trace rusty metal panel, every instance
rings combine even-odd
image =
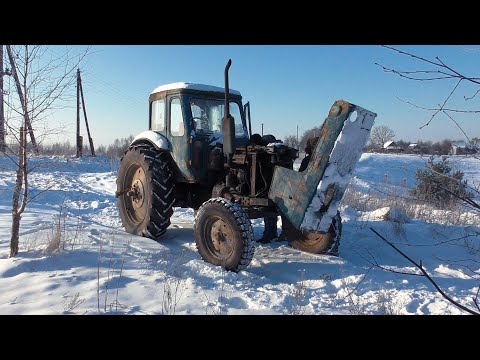
[[[350,176],[356,163],[369,136],[369,132],[376,114],[375,114],[342,100],[337,100],[332,106],[328,116],[321,127],[319,140],[312,154],[312,158],[305,171],[300,172],[280,167],[275,167],[272,183],[269,193],[269,197],[277,206],[282,214],[298,229],[307,227],[309,231],[326,231],[318,225],[313,229],[304,223],[307,208],[309,217],[318,217],[318,224],[324,215],[330,216],[332,212],[336,210],[345,190],[343,184],[334,182],[324,189],[320,185],[330,161],[332,153],[341,134],[347,120],[353,112],[365,111],[370,115],[368,124],[363,125],[362,120],[357,119],[355,131],[366,132],[360,136],[360,140],[351,144],[351,148],[347,149],[348,157],[354,159],[347,165],[342,167],[342,181],[347,179],[346,174]],[[333,198],[327,209],[321,208],[327,192],[332,186],[336,186]],[[345,152],[345,146],[338,149]],[[336,158],[341,157],[343,154],[336,154]],[[318,192],[326,192],[320,196]]]

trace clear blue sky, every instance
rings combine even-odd
[[[418,130],[429,118],[430,114],[397,100],[394,95],[421,105],[436,105],[447,96],[454,84],[450,81],[429,83],[409,81],[383,72],[376,62],[403,70],[424,68],[419,64],[379,46],[258,46],[94,46],[82,73],[88,116],[93,139],[96,144],[109,144],[116,138],[137,134],[147,128],[148,106],[148,96],[154,88],[161,84],[181,81],[223,86],[223,72],[226,61],[231,58],[233,62],[230,72],[230,87],[241,91],[244,101],[251,101],[253,132],[260,132],[262,122],[266,133],[271,133],[280,138],[295,133],[298,123],[300,136],[306,130],[322,123],[332,103],[337,99],[343,99],[378,113],[376,125],[383,124],[392,128],[399,139],[415,141],[419,139],[436,141],[444,138],[461,139],[463,135],[450,120],[443,116],[438,117],[428,128]],[[438,56],[467,75],[479,75],[480,52],[470,51],[458,46],[399,46],[398,48],[429,57]],[[476,115],[467,115],[457,118],[464,129],[474,137],[480,135],[480,126]],[[75,109],[55,114],[56,119],[71,123],[66,134],[74,144],[75,118]],[[466,106],[462,96],[474,94],[474,88],[466,86],[461,89],[451,105]],[[471,101],[472,105],[479,104],[477,99]],[[84,125],[82,131],[86,137]]]

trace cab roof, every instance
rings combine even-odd
[[[162,85],[156,88],[150,95],[156,94],[162,92],[171,91],[173,92],[181,90],[190,90],[206,92],[223,93],[224,95],[225,91],[224,88],[209,85],[184,82],[176,82],[178,83],[173,83]],[[236,90],[230,89],[230,95],[236,95],[241,96],[240,92]]]

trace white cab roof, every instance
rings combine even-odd
[[[224,93],[224,88],[208,85],[191,83],[183,82],[176,82],[178,83],[173,83],[162,85],[156,88],[152,93],[153,94],[169,90],[184,89],[188,89],[202,91],[216,92],[220,93]],[[230,93],[236,95],[241,95],[240,92],[232,89],[230,89]]]

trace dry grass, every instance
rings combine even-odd
[[[213,295],[216,300],[212,300],[208,295],[204,288],[203,290],[202,288],[204,300],[202,303],[206,315],[227,315],[228,311],[228,293],[226,288],[227,272],[225,265],[221,267],[221,277],[219,281],[220,285],[216,288]]]
[[[304,278],[304,272],[301,272],[300,276],[300,280],[294,285],[293,291],[291,295],[292,300],[291,315],[304,315],[307,309],[304,304],[306,295],[306,289],[307,287]]]
[[[228,246],[223,247],[221,250],[220,255],[222,258],[222,264],[220,268],[221,273],[221,277],[219,281],[220,284],[215,293],[214,292],[215,301],[212,301],[207,294],[207,293],[203,288],[203,295],[205,299],[202,303],[206,315],[226,315],[228,312],[228,296],[226,286],[227,275],[228,271],[226,269],[226,262],[228,255],[232,250],[229,244],[227,243]]]
[[[357,291],[366,278],[372,267],[359,279],[349,276],[345,272],[343,266],[340,266],[340,285],[336,293],[329,304],[330,307],[339,308],[344,303],[349,315],[367,315],[366,309],[367,305],[361,296],[356,295]]]
[[[115,249],[118,245],[116,241],[115,231],[108,234],[112,237],[109,240],[109,251],[104,253],[103,244],[99,243],[99,248],[97,264],[97,307],[98,313],[104,312],[119,313],[119,310],[127,309],[130,307],[119,302],[119,289],[123,287],[122,283],[124,276],[124,268],[130,248],[131,238],[124,244],[122,245],[123,249],[120,255]],[[109,263],[105,270],[102,271],[102,263]],[[101,299],[103,293],[103,310],[101,306]],[[106,277],[102,278],[101,274],[105,272],[106,270]],[[102,288],[101,284],[102,280],[104,284]]]
[[[80,297],[80,293],[78,292],[73,296],[67,296],[64,301],[63,306],[64,304],[64,313],[71,313],[83,303],[85,299]]]
[[[46,241],[46,248],[42,251],[46,254],[53,255],[60,253],[66,249],[74,250],[76,246],[81,246],[81,226],[80,219],[78,218],[73,230],[68,228],[67,225],[69,218],[62,214],[62,210],[60,210],[53,220],[51,228],[48,231]],[[30,241],[30,247],[37,242]]]
[[[404,308],[407,302],[400,300],[402,299],[395,298],[386,290],[382,290],[376,294],[376,306],[377,310],[380,315],[400,315],[404,313]]]
[[[52,255],[60,253],[65,247],[65,241],[66,235],[65,225],[66,221],[65,217],[62,217],[60,212],[60,216],[55,219],[52,227],[47,235],[47,240],[46,247],[44,251],[46,254],[50,254]]]
[[[424,221],[428,223],[438,223],[446,225],[456,225],[463,226],[476,225],[480,223],[480,214],[465,211],[461,206],[451,206],[447,209],[438,209],[425,203],[404,195],[399,195],[401,190],[391,186],[389,191],[383,192],[376,191],[371,189],[366,193],[349,187],[345,193],[341,203],[361,212],[368,212],[387,207],[398,209],[410,218]],[[392,224],[396,233],[402,233],[402,225],[396,224]]]
[[[375,294],[375,301],[369,304],[367,300],[362,296],[356,294],[359,287],[365,279],[369,271],[358,281],[354,280],[350,277],[344,277],[340,280],[342,285],[336,297],[340,297],[340,300],[336,302],[336,307],[343,302],[345,302],[349,315],[367,315],[371,314],[386,315],[400,315],[405,313],[404,309],[408,302],[404,299],[395,297],[393,293],[386,290],[382,290]]]
[[[26,252],[35,251],[37,250],[37,236],[35,235],[31,235],[27,237],[23,241],[23,247]]]
[[[162,315],[175,315],[177,310],[177,306],[183,296],[186,289],[186,279],[181,278],[179,272],[173,276],[165,276],[163,285],[162,308]]]

